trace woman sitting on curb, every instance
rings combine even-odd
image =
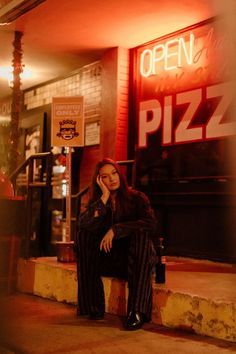
[[[156,220],[148,199],[144,194],[128,187],[126,182],[120,171],[119,167],[113,160],[106,158],[97,164],[92,181],[92,194],[86,210],[80,215],[76,242],[77,256],[78,290],[78,315],[89,315],[90,319],[97,320],[104,318],[105,305],[104,292],[101,275],[114,276],[128,279],[129,290],[127,316],[125,327],[129,330],[135,330],[141,328],[144,322],[150,321],[152,306],[152,272],[155,261],[155,252],[152,239],[155,235],[156,225]]]

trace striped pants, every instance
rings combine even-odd
[[[129,291],[127,312],[134,311],[138,311],[145,315],[147,321],[151,319],[152,301],[152,272],[155,261],[155,252],[153,244],[147,232],[141,231],[135,231],[129,236],[119,239],[113,241],[113,246],[111,251],[108,255],[98,249],[102,238],[95,235],[84,230],[80,230],[77,240],[77,267],[78,289],[78,314],[85,315],[98,311],[103,313],[105,309],[105,304],[103,284],[101,279],[101,275],[124,278],[128,280],[128,287]]]

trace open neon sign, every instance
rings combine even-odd
[[[140,74],[145,77],[149,77],[151,75],[156,75],[163,69],[167,71],[175,69],[182,67],[187,64],[190,65],[193,63],[194,53],[194,45],[195,39],[194,34],[191,33],[188,40],[186,40],[182,37],[181,37],[167,41],[165,44],[159,44],[155,46],[151,49],[146,49],[141,53],[140,58]]]
[[[138,134],[137,139],[139,148],[147,148],[150,141],[150,149],[154,140],[147,138],[157,132],[157,140],[161,136],[160,145],[164,146],[194,142],[206,141],[236,135],[236,122],[231,112],[232,100],[232,90],[229,73],[228,58],[223,54],[231,43],[229,37],[220,33],[212,21],[206,22],[201,26],[197,25],[186,30],[168,39],[161,39],[137,49],[138,69],[137,75],[138,121]]]

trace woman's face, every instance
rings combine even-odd
[[[99,171],[99,174],[103,182],[109,190],[109,191],[113,191],[117,190],[120,186],[120,178],[118,173],[116,169],[113,165],[109,164],[105,164]]]

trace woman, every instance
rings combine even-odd
[[[120,171],[119,167],[113,160],[106,158],[97,164],[92,182],[92,194],[86,211],[81,214],[79,219],[77,240],[76,245],[77,249],[78,283],[78,315],[89,315],[92,320],[104,318],[105,305],[103,285],[100,275],[107,275],[127,278],[129,291],[126,328],[130,330],[140,329],[144,322],[151,320],[152,296],[152,271],[155,260],[155,253],[152,238],[155,234],[156,222],[153,211],[147,198],[143,193],[130,189]]]

